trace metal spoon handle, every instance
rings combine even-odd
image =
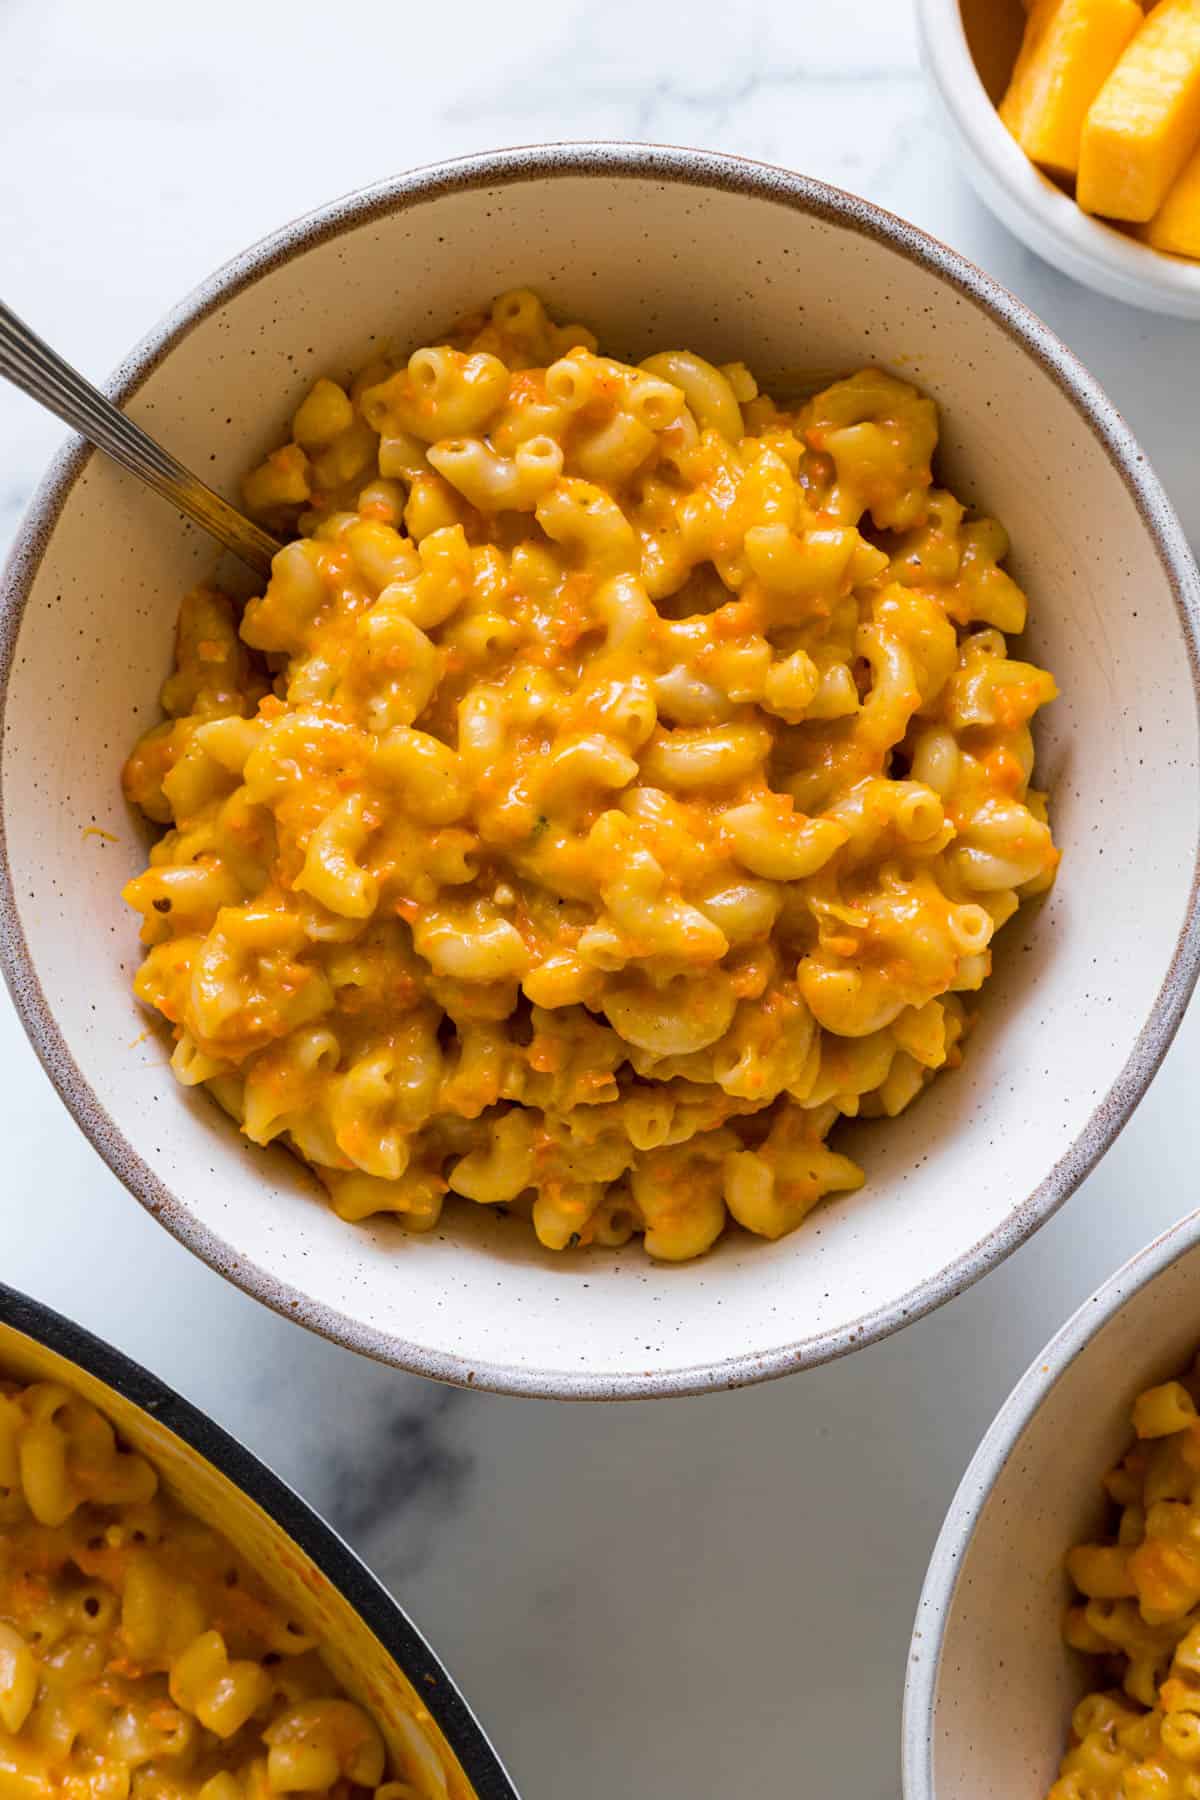
[[[7,306],[0,302],[0,374],[47,408],[91,442],[178,507],[260,575],[269,575],[271,560],[281,545],[209,488],[63,360]]]

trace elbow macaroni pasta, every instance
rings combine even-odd
[[[1136,1443],[1103,1483],[1116,1515],[1113,1529],[1102,1542],[1078,1546],[1067,1555],[1067,1571],[1080,1597],[1066,1617],[1065,1638],[1074,1649],[1102,1661],[1113,1686],[1087,1694],[1072,1714],[1071,1744],[1048,1800],[1194,1800],[1200,1793],[1200,1415],[1200,1357],[1182,1380],[1169,1381],[1143,1392],[1132,1407]]]
[[[341,1692],[311,1638],[286,1616],[263,1582],[223,1539],[163,1493],[151,1463],[122,1447],[105,1416],[64,1386],[45,1381],[23,1386],[0,1378],[0,1795],[9,1800],[264,1800],[296,1792],[342,1800],[373,1789],[377,1800],[445,1800],[448,1790],[441,1766],[414,1723],[411,1767],[390,1778],[382,1735],[370,1715]]]
[[[601,356],[586,329],[554,326],[533,294],[515,291],[437,346],[366,368],[348,388],[321,379],[296,412],[292,440],[246,479],[246,504],[291,539],[245,610],[207,588],[185,599],[163,722],[143,737],[124,770],[127,795],[167,830],[125,896],[144,918],[137,995],[174,1027],[178,1079],[207,1085],[255,1143],[283,1140],[315,1168],[344,1219],[389,1212],[419,1231],[436,1225],[446,1194],[526,1212],[544,1246],[617,1245],[640,1233],[651,1256],[680,1261],[709,1249],[729,1220],[772,1239],[792,1230],[825,1194],[860,1186],[862,1171],[825,1142],[839,1116],[898,1114],[959,1051],[969,999],[987,976],[992,932],[1052,880],[1057,856],[1032,774],[1031,715],[1056,692],[1050,675],[1009,655],[1005,635],[1024,628],[1025,598],[1001,566],[1006,534],[933,484],[934,403],[883,370],[865,369],[788,411],[761,395],[747,369],[669,351],[636,368]]]

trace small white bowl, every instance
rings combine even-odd
[[[942,469],[956,493],[995,512],[1012,532],[1014,572],[1033,594],[1026,653],[1056,672],[1064,696],[1045,712],[1037,765],[1066,857],[1056,891],[1005,928],[963,1069],[942,1077],[905,1116],[845,1133],[869,1178],[776,1245],[732,1231],[707,1259],[681,1268],[651,1264],[638,1249],[555,1258],[520,1221],[461,1204],[428,1237],[407,1236],[390,1221],[345,1225],[292,1157],[253,1148],[204,1093],[179,1088],[129,989],[139,944],[120,886],[143,865],[149,833],[122,805],[117,773],[133,738],[156,716],[181,593],[213,571],[212,545],[123,473],[73,444],[55,462],[22,527],[0,594],[0,680],[4,709],[0,787],[0,953],[24,1023],[68,1107],[115,1171],[166,1227],[242,1288],[340,1341],[424,1374],[516,1392],[594,1398],[676,1394],[739,1385],[827,1360],[897,1329],[968,1284],[1019,1243],[1076,1187],[1130,1115],[1173,1035],[1197,974],[1197,572],[1170,506],[1121,418],[1064,346],[1010,294],[940,244],[861,201],[793,174],[725,157],[642,146],[574,145],[496,153],[397,178],[294,223],[214,276],[131,356],[110,391],[179,455],[225,490],[280,434],[311,379],[365,360],[373,335],[415,345],[473,304],[524,281],[627,355],[684,343],[721,362],[744,357],[769,385],[889,360],[943,405]]]
[[[1200,320],[1200,265],[1158,252],[1081,210],[1072,198],[1032,164],[1000,120],[995,104],[1007,82],[1024,18],[1021,0],[917,0],[917,14],[925,64],[964,157],[965,170],[979,194],[1009,229],[1041,257],[1075,279],[1115,299],[1161,313]]]
[[[1017,1384],[979,1447],[953,1500],[935,1548],[919,1603],[908,1664],[903,1727],[903,1793],[908,1800],[1044,1800],[1067,1746],[1071,1711],[1088,1687],[1089,1661],[1068,1650],[1060,1633],[1071,1590],[1062,1568],[1066,1551],[1099,1529],[1106,1509],[1100,1481],[1131,1440],[1130,1406],[1138,1392],[1186,1368],[1200,1342],[1200,1215],[1186,1216],[1107,1281],[1058,1333]]]

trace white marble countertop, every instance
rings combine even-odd
[[[458,1676],[529,1800],[696,1800],[753,1793],[879,1800],[895,1795],[900,1697],[911,1620],[928,1553],[960,1473],[1005,1392],[1052,1331],[1103,1277],[1197,1199],[1190,1180],[1200,1152],[1200,1023],[1186,1023],[1148,1099],[1102,1166],[1040,1235],[974,1290],[896,1338],[833,1366],[753,1391],[666,1404],[581,1409],[451,1392],[355,1359],[256,1307],[191,1258],[130,1200],[69,1122],[3,999],[0,1003],[0,1139],[4,1146],[0,1274],[108,1336],[207,1408],[322,1507],[391,1584]],[[917,65],[913,23],[897,0],[746,0],[740,11],[698,0],[685,15],[641,1],[460,0],[447,31],[441,10],[362,0],[344,12],[306,0],[212,0],[199,12],[142,0],[6,0],[0,14],[0,226],[6,249],[4,297],[84,369],[101,376],[170,304],[214,266],[290,214],[403,167],[508,142],[590,136],[687,142],[779,161],[861,192],[950,241],[1027,299],[1097,372],[1144,442],[1199,543],[1197,330],[1100,300],[1034,260],[983,211],[957,171]],[[0,391],[0,540],[7,537],[60,431],[20,396]]]

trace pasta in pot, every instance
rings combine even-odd
[[[417,1716],[396,1716],[407,1767],[390,1772],[384,1740],[372,1715],[342,1692],[314,1643],[222,1536],[188,1513],[162,1489],[151,1462],[123,1447],[101,1411],[57,1381],[22,1385],[0,1378],[0,1794],[19,1800],[270,1800],[297,1792],[343,1800],[367,1790],[378,1800],[446,1800],[466,1793],[456,1771],[448,1770]]]
[[[283,1140],[314,1166],[344,1219],[389,1212],[419,1231],[437,1224],[446,1195],[525,1211],[545,1246],[616,1245],[639,1233],[652,1256],[679,1261],[706,1251],[730,1220],[773,1239],[795,1228],[823,1195],[859,1186],[862,1171],[825,1141],[839,1116],[897,1114],[958,1051],[995,930],[1053,879],[1057,856],[1032,774],[1031,716],[1057,691],[1049,674],[1008,654],[1005,637],[1024,628],[1025,597],[1002,567],[1006,535],[933,484],[934,403],[883,370],[863,369],[789,411],[772,403],[745,368],[669,351],[636,368],[602,356],[586,329],[555,326],[534,294],[518,290],[432,348],[370,366],[347,388],[323,378],[298,408],[291,441],[246,479],[246,504],[288,536],[265,592],[244,606],[205,588],[185,599],[163,722],[143,738],[124,769],[127,795],[168,830],[125,895],[145,920],[136,993],[175,1028],[177,1077],[207,1085],[255,1143]]]

